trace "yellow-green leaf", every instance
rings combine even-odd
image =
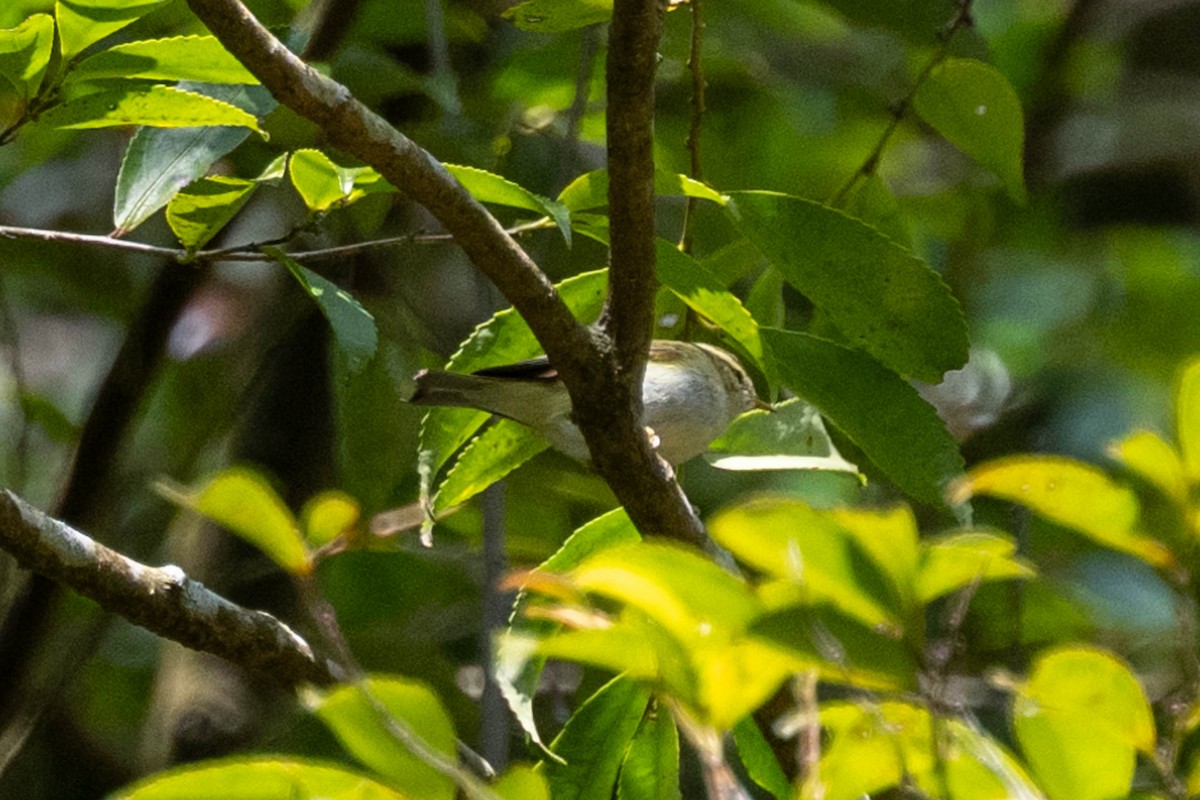
[[[1008,457],[985,463],[971,470],[955,490],[956,495],[984,494],[1002,498],[1018,503],[1054,522],[1072,529],[1103,545],[1132,554],[1152,565],[1161,567],[1172,563],[1171,553],[1163,544],[1138,530],[1139,504],[1131,489],[1112,480],[1101,470],[1091,465],[1063,457],[1033,455]]]
[[[57,0],[55,7],[55,17],[58,23],[61,54],[64,59],[70,59],[94,43],[123,28],[164,4],[168,0]]]
[[[39,124],[62,129],[89,129],[138,125],[156,127],[236,126],[248,128],[265,136],[255,116],[237,107],[207,96],[167,86],[158,85],[145,88],[126,88],[84,95],[52,109],[39,118]]]
[[[1011,539],[997,534],[981,532],[963,532],[923,542],[920,569],[915,582],[916,597],[921,604],[976,583],[1015,578],[1033,578],[1036,574],[1032,566],[1015,557],[1016,545]]]
[[[306,502],[301,513],[302,530],[307,541],[314,547],[320,547],[349,532],[358,524],[361,514],[361,508],[356,500],[344,492],[336,490],[328,490],[315,495]]]
[[[23,102],[31,99],[38,91],[51,57],[54,40],[54,21],[49,14],[34,14],[15,28],[0,30],[0,78],[7,79],[17,90]]]
[[[1109,452],[1127,468],[1145,480],[1182,508],[1188,502],[1188,476],[1178,451],[1169,443],[1154,433],[1147,431],[1136,431],[1109,446]]]
[[[257,186],[257,182],[225,176],[210,176],[199,180],[174,196],[167,205],[166,218],[169,225],[182,245],[189,250],[199,249],[212,239],[244,206]]]
[[[1028,680],[1018,688],[1012,713],[1015,733],[1035,774],[1053,800],[1103,800],[1127,795],[1132,781],[1137,753],[1153,754],[1156,741],[1152,711],[1140,685],[1130,669],[1113,655],[1091,647],[1069,646],[1042,653],[1034,664]]]
[[[307,574],[311,569],[310,556],[301,537],[297,521],[280,496],[260,473],[245,467],[234,467],[217,474],[198,490],[190,491],[184,488],[160,485],[160,490],[171,500],[195,511],[228,529],[262,551],[286,571],[293,574]]]
[[[116,78],[163,80],[188,80],[207,83],[230,84],[257,84],[258,80],[247,70],[213,36],[178,36],[164,39],[141,40],[118,45],[84,59],[68,76],[69,82]]]
[[[1178,439],[1188,477],[1192,482],[1200,481],[1200,358],[1189,362],[1181,371],[1177,380],[1175,399],[1175,410],[1177,421]]]
[[[297,800],[406,800],[410,796],[399,793],[359,771],[340,765],[283,756],[240,757],[202,762],[157,773],[111,795],[110,800],[261,800],[268,798],[285,798]]]

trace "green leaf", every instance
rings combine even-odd
[[[668,544],[640,542],[601,550],[573,569],[570,574],[572,583],[583,590],[597,593],[638,609],[683,643],[704,639],[709,643],[726,639],[743,630],[762,610],[760,603],[743,583],[708,559],[692,551]]]
[[[37,94],[53,51],[54,35],[54,20],[49,14],[34,14],[15,28],[0,30],[0,77],[8,80],[19,93],[25,103]]]
[[[549,787],[545,779],[531,767],[524,765],[516,765],[511,767],[490,787],[493,793],[502,800],[551,800]]]
[[[507,419],[499,419],[468,445],[437,489],[433,504],[434,516],[463,503],[481,492],[548,447],[548,441],[528,427]]]
[[[1024,119],[1018,96],[1003,74],[989,65],[972,59],[948,59],[932,70],[918,88],[913,106],[921,117],[956,147],[998,175],[1015,201],[1024,203],[1026,195],[1023,173],[1024,137]]]
[[[714,540],[728,549],[741,561],[773,577],[780,578],[792,585],[794,591],[773,594],[774,605],[784,604],[789,596],[796,604],[827,603],[871,626],[899,627],[900,620],[893,609],[897,602],[879,569],[851,536],[835,522],[831,515],[817,511],[800,501],[780,498],[763,498],[724,509],[710,520],[707,527]]]
[[[770,746],[753,717],[747,716],[737,723],[732,732],[738,756],[748,776],[759,786],[766,790],[777,800],[792,800],[793,792],[789,781]]]
[[[217,474],[200,489],[190,491],[184,488],[161,484],[157,487],[169,500],[203,515],[231,531],[264,553],[288,573],[299,575],[309,574],[312,567],[310,557],[300,533],[297,521],[280,496],[259,472],[243,467],[234,467]]]
[[[756,322],[737,297],[727,290],[704,266],[668,241],[656,239],[656,270],[659,281],[692,309],[724,331],[748,353],[759,370],[770,376],[773,370],[766,359]]]
[[[1181,371],[1177,380],[1174,405],[1176,414],[1177,436],[1188,479],[1192,482],[1200,481],[1200,358],[1188,362]]]
[[[1154,754],[1155,732],[1152,711],[1139,683],[1128,667],[1112,655],[1097,649],[1076,646],[1053,649],[1038,656],[1027,682],[1018,688],[1013,707],[1013,728],[1032,769],[1052,800],[1101,800],[1126,796],[1132,783],[1137,753]]]
[[[123,28],[161,6],[169,0],[67,0],[56,0],[55,17],[58,23],[61,53],[64,60],[70,59],[94,43]]]
[[[621,767],[617,796],[617,800],[679,800],[681,796],[679,784],[679,739],[674,720],[664,707],[652,708],[645,715],[625,754]]]
[[[865,354],[807,334],[766,329],[761,332],[772,354],[782,382],[818,409],[824,418],[854,442],[895,485],[918,500],[935,505],[944,505],[943,489],[962,473],[963,462],[956,443],[932,407],[910,385]]]
[[[580,175],[561,191],[557,200],[573,212],[599,208],[608,206],[608,190],[609,180],[607,170],[597,170]],[[705,184],[683,175],[662,170],[655,170],[655,194],[669,196],[674,195],[704,199],[723,205],[726,200],[721,194]]]
[[[192,251],[199,249],[209,242],[240,210],[250,198],[257,185],[254,181],[222,176],[212,176],[200,180],[174,196],[167,205],[166,218],[169,226],[184,247]]]
[[[542,33],[556,33],[565,32],[608,20],[612,12],[612,0],[527,0],[503,11],[502,16],[521,29]]]
[[[117,181],[114,208],[115,235],[120,236],[135,228],[168,203],[177,192],[204,175],[215,162],[251,135],[245,127],[210,126],[181,128],[140,128],[130,141],[123,159]],[[237,86],[198,86],[181,84],[179,88],[187,88],[241,108],[257,117],[264,117],[276,107],[276,101],[263,87]]]
[[[920,558],[919,536],[916,519],[908,505],[897,505],[886,509],[853,508],[838,508],[828,512],[830,517],[857,541],[858,545],[871,557],[875,565],[887,575],[906,616],[917,610],[914,589]]]
[[[264,247],[263,251],[287,268],[304,289],[314,300],[330,324],[336,344],[346,357],[349,369],[353,374],[364,368],[375,355],[378,342],[378,336],[373,316],[347,292],[325,278],[299,264],[276,247]]]
[[[445,164],[446,169],[480,202],[524,209],[547,216],[555,222],[567,243],[571,244],[571,225],[570,212],[563,203],[540,196],[509,180],[495,174],[474,167]]]
[[[1171,444],[1152,432],[1146,431],[1136,431],[1109,446],[1108,452],[1128,469],[1148,482],[1181,508],[1185,507],[1188,501],[1189,485],[1187,473],[1179,452]]]
[[[610,800],[622,762],[632,739],[639,727],[650,696],[649,689],[627,678],[617,677],[605,685],[580,706],[551,745],[552,750],[565,763],[543,762],[539,765],[550,786],[552,797],[556,800]]]
[[[325,153],[314,149],[301,149],[292,153],[289,162],[289,174],[293,184],[310,211],[318,213],[326,212],[336,205],[348,205],[371,193],[396,191],[376,171],[368,167],[343,167],[333,163]]]
[[[383,777],[406,796],[449,800],[455,796],[455,786],[451,778],[431,766],[398,740],[382,717],[376,702],[393,718],[402,722],[430,749],[451,762],[456,759],[456,740],[453,724],[436,694],[420,682],[393,676],[374,676],[365,680],[363,686],[343,685],[328,691],[314,691],[308,703],[314,712],[358,761]]]
[[[732,192],[727,208],[740,232],[752,241],[791,284],[822,310],[853,346],[863,348],[888,367],[904,375],[936,383],[946,371],[960,368],[966,361],[969,349],[963,312],[940,276],[914,255],[869,226],[833,209],[805,199],[767,192]]]
[[[733,471],[745,470],[818,469],[858,474],[857,467],[844,459],[834,446],[817,411],[799,399],[793,398],[778,404],[771,410],[752,410],[735,419],[725,432],[710,444],[704,458],[714,467]]]
[[[193,92],[159,85],[146,88],[126,88],[84,95],[52,109],[40,117],[38,122],[51,128],[66,129],[90,129],[138,125],[170,128],[204,126],[241,126],[266,135],[253,115],[233,105]]]
[[[1014,556],[1016,545],[1011,539],[995,534],[979,532],[965,532],[928,541],[923,544],[920,569],[915,582],[916,597],[922,604],[975,583],[1016,578],[1033,578],[1037,573],[1031,566]]]
[[[876,704],[840,702],[825,703],[819,717],[831,740],[823,749],[817,770],[806,779],[798,796],[803,800],[856,800],[865,795],[873,796],[903,781],[910,782],[921,796],[954,798],[958,800],[1039,800],[1043,796],[1009,753],[1000,744],[956,719],[933,719],[927,710],[915,705],[895,701]]]
[[[305,538],[312,547],[321,547],[346,534],[354,529],[361,517],[361,509],[359,504],[354,498],[343,492],[336,490],[327,490],[311,497],[305,504],[301,513],[301,526]]]
[[[341,766],[283,756],[266,756],[251,758],[240,757],[189,765],[157,773],[110,796],[110,800],[261,800],[268,798],[286,798],[290,800],[405,800],[405,796],[359,772]]]
[[[832,606],[810,607],[792,606],[766,615],[755,622],[751,630],[752,636],[792,659],[792,671],[816,669],[823,681],[873,690],[911,690],[917,686],[917,667],[910,648],[905,642],[871,629]]]
[[[1008,457],[987,462],[972,469],[956,490],[958,495],[985,494],[1015,502],[1056,523],[1072,529],[1100,544],[1133,555],[1154,566],[1165,567],[1173,564],[1173,556],[1165,545],[1140,531],[1138,525],[1140,510],[1136,496],[1130,488],[1115,482],[1095,466],[1062,457],[1030,455]]]
[[[68,73],[65,84],[92,80],[118,78],[178,81],[185,80],[219,84],[257,84],[258,80],[247,70],[213,36],[179,36],[162,39],[135,41],[115,46],[85,59]]]
[[[62,410],[46,396],[25,392],[19,395],[20,410],[27,424],[39,426],[51,441],[62,443],[75,443],[80,433],[80,426],[70,420]]]
[[[508,625],[498,638],[495,669],[497,683],[519,723],[536,744],[543,745],[533,716],[533,699],[546,660],[534,653],[535,637],[548,635],[561,627],[548,621],[527,619],[524,614],[530,598],[523,590],[518,596]],[[539,566],[539,570],[550,572],[566,572],[602,549],[640,541],[640,536],[622,506],[592,520],[574,531],[554,554]]]
[[[457,372],[469,372],[531,358],[542,350],[524,320],[511,308],[497,313],[489,320],[478,326],[450,359],[447,368]],[[424,417],[420,438],[422,498],[429,498],[435,476],[455,453],[491,417],[488,413],[469,409],[433,408]],[[560,296],[581,322],[590,323],[600,315],[607,288],[607,270],[600,270],[579,275],[564,281],[557,286]]]

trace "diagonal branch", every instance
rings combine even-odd
[[[36,509],[10,491],[0,489],[0,548],[12,554],[21,566],[66,585],[110,611],[157,634],[197,650],[212,653],[289,686],[303,683],[332,684],[338,679],[333,665],[315,656],[306,641],[270,614],[240,607],[188,578],[177,566],[151,567],[134,561],[98,543],[82,533]]]

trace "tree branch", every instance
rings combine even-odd
[[[618,122],[610,127],[610,139],[619,140],[610,154],[610,181],[630,192],[630,200],[618,198],[612,215],[614,289],[608,301],[607,325],[597,332],[577,323],[546,276],[482,205],[453,178],[437,160],[351,96],[347,89],[316,72],[285,48],[236,0],[187,0],[190,8],[219,40],[283,104],[315,123],[334,145],[365,162],[423,206],[446,228],[473,263],[490,279],[527,322],[566,385],[597,472],[605,479],[640,530],[701,545],[704,530],[675,481],[670,467],[655,454],[640,424],[641,373],[653,325],[654,276],[652,123],[653,115],[653,75],[662,17],[655,0],[617,0],[612,27],[620,34],[610,45],[609,68],[622,88],[609,96]],[[614,332],[622,357],[614,358],[607,330]]]
[[[9,490],[0,490],[0,547],[13,555],[21,566],[66,585],[110,611],[157,634],[192,648],[217,655],[289,686],[305,683],[328,685],[337,681],[334,665],[316,657],[307,643],[289,628],[268,613],[241,608],[187,577],[177,566],[152,567],[136,562],[98,543],[82,533],[32,507]]]

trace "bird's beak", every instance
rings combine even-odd
[[[772,404],[757,397],[755,399],[755,408],[759,410],[770,412],[774,412],[775,410]]]

